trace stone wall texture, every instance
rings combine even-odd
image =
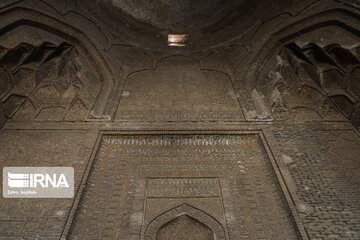
[[[143,240],[209,239],[244,240],[360,240],[360,3],[356,0],[259,0],[135,1],[111,0],[2,0],[0,4],[0,167],[73,167],[75,171],[75,197],[67,199],[20,199],[0,198],[0,240],[100,239]],[[189,33],[189,45],[184,47],[167,46],[168,33]]]

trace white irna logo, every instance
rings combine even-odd
[[[18,188],[33,188],[40,187],[45,188],[49,187],[60,188],[64,187],[68,188],[70,186],[69,185],[66,178],[64,174],[51,174],[53,175],[47,174],[17,174],[19,173],[13,174],[9,172],[8,173],[8,185],[9,187]]]

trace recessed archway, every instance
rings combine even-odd
[[[156,236],[156,240],[165,240],[169,239],[176,240],[189,240],[193,239],[202,240],[214,240],[214,235],[210,228],[205,225],[196,219],[192,218],[185,214],[178,217],[162,226],[159,230]]]
[[[163,231],[177,231],[182,230],[186,231],[186,229],[182,229],[181,226],[184,227],[188,226],[189,221],[197,224],[197,228],[193,229],[199,233],[203,240],[211,240],[209,233],[209,229],[213,235],[213,239],[220,240],[226,240],[227,238],[223,226],[214,218],[208,214],[201,210],[193,207],[187,204],[183,204],[166,212],[155,218],[147,227],[144,235],[142,239],[149,240],[156,240],[161,239]],[[185,234],[184,236],[189,236]],[[180,225],[176,225],[180,223]]]
[[[70,43],[71,45],[75,46],[77,51],[84,56],[94,70],[94,72],[102,83],[102,87],[100,92],[97,97],[97,99],[93,105],[89,115],[87,119],[100,118],[110,119],[111,117],[108,110],[113,94],[113,89],[115,89],[115,82],[110,69],[107,63],[94,45],[90,41],[86,35],[78,30],[54,18],[30,9],[20,7],[16,7],[3,12],[0,15],[0,34],[5,33],[19,26],[26,25],[41,29],[58,36]]]

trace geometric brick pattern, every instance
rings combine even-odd
[[[74,167],[75,171],[75,192],[77,191],[80,181],[85,169],[85,164],[91,152],[94,137],[91,133],[80,130],[59,130],[55,131],[49,130],[6,130],[1,132],[0,145],[0,168],[7,167],[15,167],[26,166],[33,167],[38,166],[57,167],[61,166]],[[0,200],[0,239],[58,239],[62,232],[74,199],[59,199],[55,198],[45,199],[25,199],[21,198],[11,199],[2,197]],[[0,188],[2,192],[2,183]],[[2,178],[2,170],[0,175]]]
[[[273,130],[274,137],[277,141],[276,147],[280,152],[289,156],[293,161],[287,165],[296,185],[296,191],[300,201],[304,204],[301,216],[305,229],[311,239],[350,239],[355,240],[360,239],[360,177],[359,173],[360,167],[360,138],[354,131],[314,131],[304,127],[295,129],[281,129]]]

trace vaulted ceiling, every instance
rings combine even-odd
[[[0,110],[7,119],[18,119],[45,120],[52,118],[67,120],[95,119],[118,120],[159,120],[184,121],[197,119],[218,121],[292,119],[312,120],[317,119],[335,120],[350,119],[356,125],[360,124],[360,101],[358,77],[360,66],[359,61],[360,12],[357,0],[255,0],[186,0],[182,1],[158,0],[154,1],[140,0],[127,1],[123,0],[38,0],[8,0],[0,2],[0,78]],[[187,47],[169,47],[166,41],[169,33],[187,33],[190,37]]]
[[[90,13],[97,21],[106,26],[108,30],[134,44],[156,51],[172,51],[166,47],[167,33],[186,33],[190,35],[190,44],[187,50],[196,51],[200,51],[219,44],[230,41],[242,34],[244,34],[256,24],[261,24],[278,15],[286,13],[291,15],[297,13],[303,6],[312,2],[308,0],[302,1],[276,0],[278,1],[258,0],[186,0],[182,1],[168,0],[158,0],[154,1],[142,0],[104,0],[100,1],[90,0],[80,0],[80,5]]]

